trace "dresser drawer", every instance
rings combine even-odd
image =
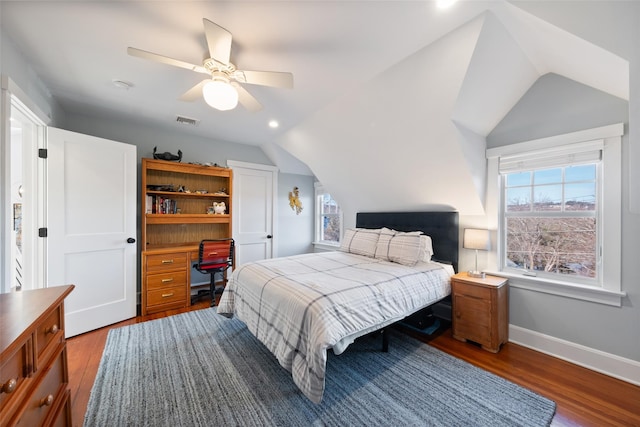
[[[188,256],[187,252],[178,252],[174,253],[158,254],[146,255],[146,269],[147,273],[151,272],[155,272],[180,269],[186,269],[188,265]]]
[[[36,354],[38,358],[41,358],[43,352],[51,342],[55,341],[58,342],[62,341],[63,337],[61,308],[57,307],[36,329]]]
[[[147,291],[162,289],[169,287],[174,287],[180,285],[185,286],[187,279],[187,271],[176,271],[174,272],[170,272],[159,274],[152,274],[148,275],[146,279],[147,287]]]
[[[186,304],[187,296],[187,289],[185,285],[180,285],[161,289],[151,290],[147,291],[147,306],[163,305],[168,304]]]
[[[24,410],[17,420],[16,425],[23,426],[40,426],[52,410],[57,407],[60,400],[64,398],[67,383],[66,378],[65,353],[64,344],[55,358],[47,368],[41,381],[36,387],[35,391],[31,395]]]
[[[475,285],[465,284],[464,282],[454,281],[455,294],[462,294],[466,296],[481,299],[490,300],[491,296],[491,289]]]
[[[32,341],[30,338],[24,345],[20,347],[12,354],[8,355],[0,367],[0,418],[3,418],[4,409],[10,404],[12,400],[17,399],[25,392],[26,384],[29,382],[27,378],[32,369],[30,359],[32,352]]]

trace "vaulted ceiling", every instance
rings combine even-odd
[[[629,70],[627,60],[538,18],[519,7],[519,2],[493,1],[461,1],[448,10],[436,9],[434,1],[236,1],[232,2],[132,1],[26,1],[0,1],[0,16],[4,46],[11,44],[30,66],[27,70],[15,69],[3,59],[2,70],[11,74],[32,73],[42,81],[45,91],[66,113],[101,117],[175,130],[177,114],[200,120],[199,126],[179,130],[206,138],[260,146],[282,171],[310,170],[347,210],[382,210],[451,207],[470,215],[483,214],[485,180],[484,139],[540,76],[552,72],[624,99],[629,99]],[[232,60],[242,68],[293,72],[294,90],[246,86],[265,107],[255,114],[241,108],[228,112],[216,112],[201,101],[186,103],[177,98],[203,77],[196,73],[127,56],[126,48],[132,46],[198,64],[206,51],[201,18],[208,18],[233,33]],[[132,83],[127,91],[113,85],[113,79]],[[281,122],[277,130],[266,127],[271,118]]]

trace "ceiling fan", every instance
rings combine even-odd
[[[127,49],[128,54],[134,56],[190,70],[209,75],[211,77],[202,81],[183,94],[180,99],[184,101],[193,101],[202,96],[211,107],[224,111],[233,109],[239,103],[248,110],[254,112],[260,110],[262,106],[241,84],[250,84],[283,88],[293,88],[293,74],[284,72],[239,70],[230,61],[232,34],[222,27],[205,18],[203,19],[206,39],[209,51],[209,57],[205,59],[201,66],[131,47]]]

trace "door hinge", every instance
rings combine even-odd
[[[41,158],[46,159],[48,156],[48,150],[46,149],[42,149],[42,148],[38,150],[38,157]]]
[[[43,228],[39,228],[38,233],[39,237],[47,237],[48,233],[48,228],[44,227]]]

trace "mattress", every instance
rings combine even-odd
[[[420,263],[412,267],[355,254],[338,251],[298,255],[290,257],[269,259],[243,265],[234,271],[216,309],[222,315],[235,316],[246,324],[248,328],[275,356],[281,365],[290,372],[295,383],[310,400],[319,404],[323,397],[327,350],[332,349],[337,354],[342,353],[357,337],[402,319],[412,313],[436,302],[450,294],[450,280],[453,270],[450,266],[433,262]]]

